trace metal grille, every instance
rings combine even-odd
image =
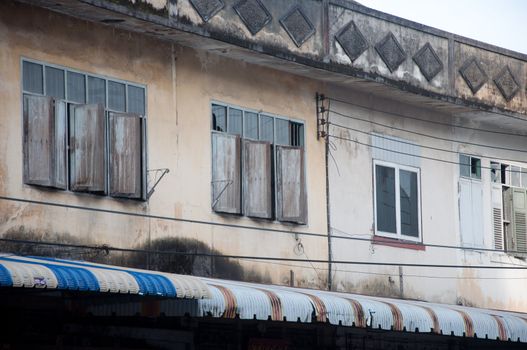
[[[527,252],[527,221],[526,214],[521,212],[515,212],[515,232],[517,243],[517,250],[520,252]]]
[[[502,210],[499,208],[493,208],[493,229],[494,235],[495,249],[502,250],[503,250],[503,233],[502,214]]]

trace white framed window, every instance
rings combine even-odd
[[[420,196],[420,169],[418,168],[382,161],[374,160],[374,195],[375,217],[375,234],[388,237],[414,241],[420,241],[421,237],[421,219]]]

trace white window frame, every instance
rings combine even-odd
[[[373,187],[374,211],[375,231],[375,235],[380,236],[408,241],[418,242],[422,242],[421,208],[421,191],[420,172],[420,168],[413,167],[390,162],[373,159]],[[396,233],[386,232],[378,230],[377,215],[377,180],[376,165],[393,168],[395,171],[395,185],[396,207]],[[404,170],[416,173],[417,175],[417,185],[418,207],[418,236],[414,237],[401,234],[400,199],[400,170]]]

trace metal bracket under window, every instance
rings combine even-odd
[[[212,208],[214,209],[217,203],[218,203],[226,189],[233,183],[233,180],[216,180],[211,182],[214,184],[215,183],[222,182],[226,183],[222,190],[220,192],[217,197],[212,204]]]
[[[147,178],[150,173],[153,173],[153,178],[148,180],[147,183],[147,189],[150,188],[147,193],[147,199],[149,199],[154,192],[156,187],[161,180],[170,170],[167,168],[161,168],[159,169],[151,169],[147,170]],[[153,183],[152,187],[150,184]]]

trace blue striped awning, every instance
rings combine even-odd
[[[85,262],[39,257],[25,257],[13,255],[0,255],[0,287],[13,287],[42,288],[62,290],[117,293],[158,296],[172,298],[186,298],[199,299],[209,297],[210,293],[209,289],[205,283],[195,277],[152,271],[128,268]]]

